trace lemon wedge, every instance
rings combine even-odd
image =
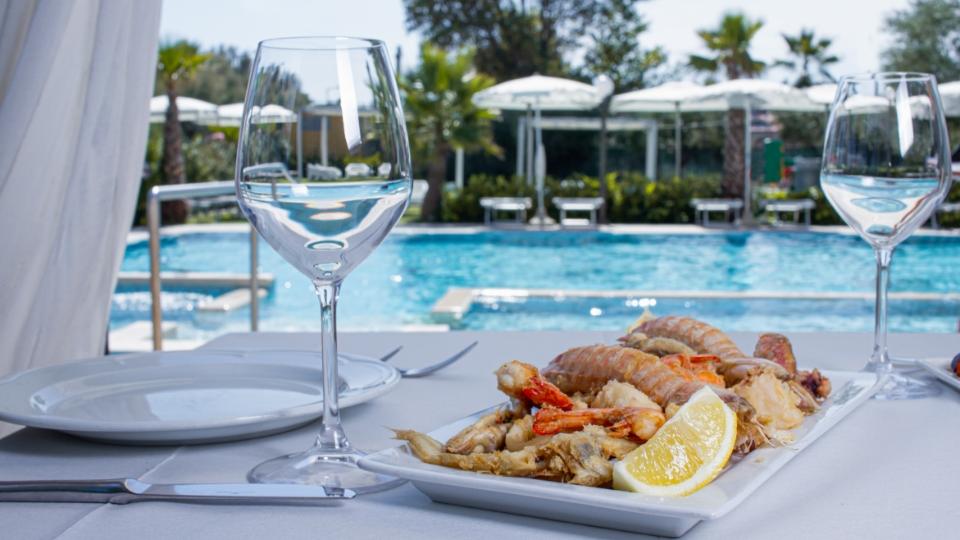
[[[731,456],[736,438],[736,415],[709,387],[705,386],[694,394],[657,432],[649,441],[631,452],[613,466],[613,485],[615,489],[637,492],[657,496],[683,496],[691,494],[711,482],[723,469]]]

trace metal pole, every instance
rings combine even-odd
[[[676,101],[675,106],[674,144],[675,146],[675,177],[681,177],[682,171],[682,116],[680,110],[680,103]]]
[[[152,334],[153,348],[156,352],[162,350],[162,318],[160,268],[160,244],[159,233],[160,213],[159,186],[155,186],[147,193],[147,206],[146,210],[149,236],[150,278]]]
[[[752,150],[751,146],[752,132],[752,108],[750,103],[748,102],[745,108],[745,143],[744,156],[745,160],[744,169],[744,209],[743,220],[748,224],[752,222],[751,173]]]
[[[607,192],[607,185],[606,181],[607,171],[607,142],[608,133],[607,120],[610,96],[608,96],[601,105],[600,116],[599,146],[598,175],[599,194],[606,200]],[[606,223],[606,203],[600,208],[600,223]]]
[[[517,126],[517,137],[516,160],[516,176],[519,177],[524,174],[524,155],[525,143],[526,123],[525,118],[519,118]]]
[[[251,226],[250,231],[250,284],[249,284],[251,296],[250,311],[250,329],[254,332],[258,331],[259,309],[258,263],[258,235],[256,229]]]
[[[657,121],[652,120],[647,122],[646,135],[646,175],[651,180],[657,180],[657,157],[658,149],[657,147],[658,133]]]
[[[298,110],[297,117],[296,139],[297,149],[297,177],[300,178],[304,177],[303,160],[303,112]]]
[[[535,112],[536,132],[537,164],[537,200],[538,204],[537,213],[537,218],[540,226],[544,226],[546,221],[544,198],[544,186],[546,170],[545,155],[545,151],[542,142],[541,112],[538,106]]]
[[[324,114],[321,118],[321,162],[323,166],[328,166],[329,156],[328,140],[329,122],[329,118]]]
[[[526,125],[527,129],[526,146],[526,182],[529,186],[534,182],[534,140],[533,133],[532,110],[530,105],[528,105],[527,112],[527,120]]]
[[[461,146],[455,149],[455,184],[458,189],[463,189],[464,185],[464,150]]]

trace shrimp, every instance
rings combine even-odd
[[[514,360],[503,364],[496,372],[498,384],[498,389],[513,398],[539,406],[548,405],[565,410],[573,408],[574,404],[570,397],[542,377],[535,366]]]
[[[661,361],[679,375],[683,377],[687,380],[698,380],[719,388],[725,387],[724,378],[719,375],[716,370],[720,360],[716,355],[702,355],[670,354],[672,355],[662,357]]]
[[[737,346],[724,332],[704,322],[689,317],[667,316],[646,321],[638,325],[632,332],[640,332],[651,338],[660,337],[678,341],[693,349],[696,353],[717,355],[721,360],[743,358],[747,356]],[[625,340],[629,339],[629,335],[620,339]]]
[[[639,332],[650,338],[663,338],[678,341],[699,354],[713,355],[721,359],[717,370],[724,378],[727,385],[732,386],[745,379],[755,367],[760,366],[781,368],[776,374],[783,379],[789,378],[790,374],[780,366],[767,360],[750,358],[722,331],[704,322],[688,317],[668,316],[649,320],[638,325],[633,333]],[[627,343],[634,341],[628,335],[619,339]]]
[[[614,380],[610,380],[603,387],[594,398],[589,405],[594,408],[605,408],[638,407],[661,410],[660,406],[638,389],[630,384]]]
[[[787,337],[781,334],[771,333],[764,333],[758,338],[753,355],[755,357],[767,359],[773,361],[782,366],[792,375],[797,374],[796,362],[791,343]]]
[[[830,381],[816,369],[809,371],[798,371],[792,345],[787,337],[780,334],[766,333],[759,336],[754,352],[754,356],[767,359],[784,367],[792,375],[791,388],[803,399],[812,398],[815,406],[817,401],[821,401],[829,395],[831,388]]]
[[[544,377],[565,391],[592,391],[600,388],[612,379],[631,384],[646,394],[665,410],[672,404],[676,406],[684,403],[706,383],[696,380],[689,381],[678,375],[655,356],[625,347],[596,345],[588,347],[574,348],[563,353],[554,359],[544,372]],[[727,390],[718,387],[715,392],[738,416],[738,433],[737,448],[739,452],[747,452],[767,441],[756,418],[756,412],[746,400]]]
[[[607,435],[618,438],[630,438],[641,441],[649,440],[665,422],[665,418],[661,410],[636,407],[625,407],[623,408],[595,408],[565,411],[550,408],[542,409],[536,414],[532,429],[537,435],[549,435],[561,432],[579,431],[588,425],[607,426]]]
[[[672,354],[685,354],[692,355],[697,354],[695,350],[683,343],[674,339],[663,337],[650,337],[641,332],[637,331],[628,334],[620,339],[623,345],[628,347],[635,348],[644,352],[660,356]]]

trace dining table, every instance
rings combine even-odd
[[[904,401],[867,401],[798,455],[727,516],[698,523],[684,538],[776,538],[780,540],[822,538],[955,538],[960,537],[960,394],[945,386],[936,397]],[[322,506],[209,505],[154,501],[123,505],[95,503],[0,502],[0,539],[204,538],[254,539],[339,538],[383,538],[530,539],[643,537],[628,532],[433,502],[408,482],[390,490]],[[398,346],[404,347],[390,362],[401,367],[421,367],[455,352],[475,340],[480,344],[459,362],[427,377],[403,379],[385,396],[342,410],[342,420],[354,446],[370,452],[398,445],[389,428],[431,430],[502,401],[492,372],[502,363],[516,358],[542,367],[566,348],[596,343],[614,343],[620,331],[453,331],[449,332],[342,332],[339,340],[341,351],[378,358]],[[316,435],[317,422],[287,432],[254,439],[211,444],[175,446],[128,446],[90,441],[47,430],[22,428],[0,439],[0,480],[48,479],[135,478],[149,483],[244,483],[248,471],[263,460],[309,447]],[[799,367],[841,370],[861,370],[872,348],[872,335],[866,333],[790,332]],[[319,349],[318,333],[229,333],[206,343],[202,348],[226,350]],[[888,338],[892,351],[899,356],[950,357],[960,351],[960,333],[893,334]],[[752,351],[757,333],[730,333],[743,350]]]

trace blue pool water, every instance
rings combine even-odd
[[[347,279],[342,290],[339,325],[344,329],[382,329],[434,323],[430,307],[451,287],[629,290],[872,292],[875,267],[871,251],[859,237],[838,234],[786,232],[735,232],[712,234],[619,234],[600,232],[538,232],[420,233],[407,231],[395,233]],[[872,301],[856,300],[720,300],[655,298],[654,312],[694,314],[728,330],[804,330],[869,331],[872,327]],[[493,297],[476,303],[458,325],[467,329],[622,329],[642,313],[642,298],[542,298],[525,300]],[[892,275],[892,291],[954,294],[960,291],[960,237],[920,236],[911,239],[896,251]],[[277,281],[260,307],[262,330],[302,330],[318,328],[318,308],[309,281],[284,262],[266,243],[261,242],[261,271],[273,273]],[[164,237],[161,250],[163,271],[208,271],[245,272],[248,267],[248,236],[244,233],[201,233]],[[180,322],[179,337],[207,338],[222,332],[247,329],[249,313],[245,308],[228,314],[206,314],[195,311],[196,303],[226,290],[164,290],[164,319]],[[933,301],[891,301],[891,328],[896,331],[957,331],[960,301],[941,299]],[[145,288],[120,287],[114,297],[111,325],[114,329],[135,320],[149,320],[149,295]],[[122,271],[148,271],[147,243],[128,245]]]

